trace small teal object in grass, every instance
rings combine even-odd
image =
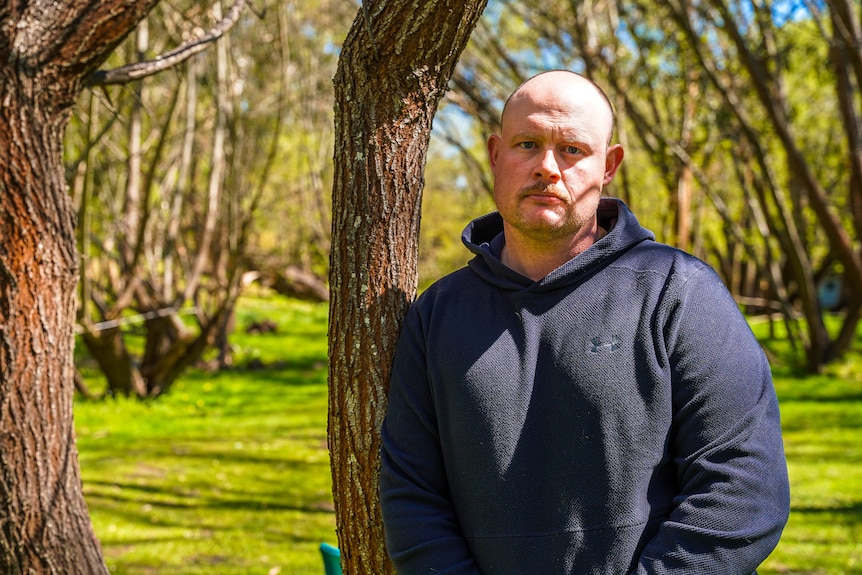
[[[342,575],[342,571],[340,561],[340,553],[339,549],[323,541],[320,546],[320,550],[322,555],[325,571],[325,575]]]

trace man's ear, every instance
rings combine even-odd
[[[624,154],[624,151],[622,146],[618,144],[608,147],[606,154],[605,174],[604,175],[603,185],[608,185],[614,178],[616,173],[622,162]]]
[[[489,162],[492,172],[495,170],[497,159],[501,143],[501,138],[498,134],[493,134],[488,138],[487,146]]]

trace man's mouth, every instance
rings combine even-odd
[[[553,184],[539,184],[537,185],[530,186],[522,190],[521,197],[523,199],[529,198],[535,200],[542,201],[565,202],[565,198],[563,196],[556,188]]]

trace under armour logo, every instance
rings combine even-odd
[[[611,352],[618,350],[621,346],[621,339],[617,334],[604,339],[600,337],[593,337],[590,341],[592,344],[591,353],[599,353],[604,351]]]

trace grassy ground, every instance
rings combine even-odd
[[[812,376],[800,375],[786,359],[790,354],[784,341],[768,341],[764,334],[764,339],[777,356],[773,362],[774,379],[780,402],[783,432],[791,484],[791,517],[778,547],[759,571],[761,575],[784,574],[800,574],[837,575],[862,573],[862,352],[851,353],[842,363],[827,367],[823,374]],[[755,331],[760,335],[762,327],[755,325]],[[856,349],[862,350],[862,342],[857,342]]]
[[[111,573],[131,575],[157,574],[180,575],[321,574],[322,566],[318,546],[321,541],[336,542],[326,439],[326,307],[303,304],[280,305],[276,300],[246,299],[237,323],[238,362],[271,366],[260,369],[238,369],[216,374],[192,372],[163,397],[153,402],[115,400],[76,403],[76,424],[85,495]],[[272,319],[279,325],[279,332],[252,336],[241,333],[251,321]]]
[[[264,298],[245,298],[238,318],[235,342],[239,365],[265,365],[263,369],[237,369],[217,374],[190,372],[168,395],[151,402],[116,400],[76,403],[76,424],[86,499],[111,572],[126,575],[232,575],[323,574],[318,546],[321,541],[335,542],[326,438],[326,307]],[[788,355],[779,342],[769,342],[777,354],[775,379],[780,398],[792,488],[792,517],[779,546],[760,571],[761,575],[862,573],[862,357],[858,354],[820,376],[798,376],[782,358]],[[243,331],[251,322],[272,319],[279,327],[277,333],[246,335]]]

